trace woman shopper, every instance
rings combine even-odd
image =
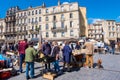
[[[69,44],[66,40],[65,42],[65,45],[63,49],[63,61],[64,59],[63,71],[65,68],[66,63],[67,65],[67,70],[69,73],[70,69],[70,62],[71,58],[72,50],[69,46]]]

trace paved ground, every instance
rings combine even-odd
[[[104,67],[103,69],[99,69],[95,68],[91,69],[87,69],[82,67],[82,68],[74,70],[74,71],[67,73],[69,72],[66,72],[59,76],[54,79],[57,80],[120,80],[120,55],[104,54],[98,55],[100,54],[95,54],[94,57],[94,63],[96,63],[98,58],[101,58],[103,62],[102,61],[102,66]],[[46,80],[48,79],[43,79],[41,75],[40,74],[40,69],[41,69],[38,63],[36,64],[35,65],[36,70],[35,68],[35,75],[38,77],[34,79],[30,79],[33,80]],[[21,73],[23,74],[20,74],[14,77],[9,78],[8,80],[25,80],[25,73]]]

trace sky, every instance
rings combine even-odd
[[[116,22],[120,22],[120,0],[60,0],[62,2],[60,3],[67,2],[78,2],[80,7],[86,7],[87,11],[87,19],[89,24],[99,20],[108,20],[108,19],[112,20],[116,20]],[[26,9],[30,6],[36,7],[37,6],[41,6],[44,1],[47,7],[52,6],[56,6],[58,1],[58,0],[0,0],[0,18],[5,18],[6,13],[7,9],[11,8],[9,7],[19,6],[21,10],[22,9]]]

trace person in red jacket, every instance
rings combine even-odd
[[[22,65],[24,61],[25,57],[25,51],[28,46],[27,39],[26,39],[19,41],[18,46],[19,58],[19,70],[22,74],[23,69],[22,71]]]

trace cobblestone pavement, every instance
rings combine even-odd
[[[105,68],[101,69],[94,68],[90,69],[87,69],[83,67],[79,69],[77,69],[71,72],[66,72],[59,76],[54,79],[57,80],[120,80],[120,55],[104,54],[102,54],[98,55],[100,54],[95,54],[94,57],[94,63],[96,63],[99,57],[100,58],[102,59],[102,66]],[[42,77],[40,74],[40,68],[39,63],[36,63],[35,66],[35,76],[38,76],[34,79],[29,79],[32,80],[48,80],[43,78]],[[9,78],[8,80],[26,80],[25,77],[25,73],[21,73],[23,74],[20,74],[14,77]]]

